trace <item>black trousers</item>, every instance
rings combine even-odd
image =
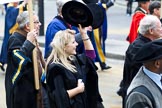
[[[133,4],[132,0],[128,0],[127,4],[127,8],[126,13],[130,15],[132,14],[132,4]]]

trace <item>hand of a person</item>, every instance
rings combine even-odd
[[[85,87],[83,82],[82,79],[78,79],[78,83],[77,87],[79,92],[80,93],[84,92]]]
[[[88,31],[92,31],[92,26],[89,26],[84,28]]]
[[[33,31],[28,32],[27,36],[27,40],[28,40],[32,43],[34,43],[35,39],[36,41],[37,33],[35,29],[31,30]]]
[[[81,35],[87,34],[87,30],[86,27],[82,28],[81,24],[79,24],[79,28],[78,28]]]

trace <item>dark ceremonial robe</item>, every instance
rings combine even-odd
[[[11,36],[10,36],[8,44],[8,60],[7,64],[8,64],[5,77],[5,81],[6,97],[7,108],[37,108],[36,101],[36,95],[37,93],[35,89],[34,78],[33,65],[32,56],[32,52],[35,47],[30,41],[26,40],[26,37],[23,35],[27,35],[27,33],[23,31],[16,32]]]
[[[49,97],[51,108],[97,108],[97,101],[99,97],[98,84],[98,76],[96,72],[96,68],[92,60],[87,57],[83,54],[79,54],[81,55],[77,55],[76,58],[77,62],[75,61],[73,61],[73,63],[76,67],[77,69],[77,73],[73,73],[69,70],[68,70],[64,67],[62,65],[53,63],[48,66],[47,75],[47,84]],[[84,92],[77,95],[70,99],[68,95],[67,90],[77,87],[78,78],[79,79],[83,79],[83,81],[85,85],[85,90]]]
[[[123,96],[124,97],[125,97],[127,89],[129,86],[131,82],[135,76],[142,65],[142,63],[135,63],[135,61],[133,59],[136,54],[141,47],[146,43],[151,41],[151,40],[145,37],[140,34],[139,34],[137,39],[131,44],[129,46],[126,52],[125,62],[124,62],[123,77],[123,83],[121,84],[121,88],[120,88],[122,92]]]
[[[130,44],[131,43],[136,39],[138,34],[136,33],[138,33],[138,29],[140,21],[146,14],[140,7],[137,7],[137,9],[135,11],[134,15],[133,15],[131,24],[129,33],[127,38],[127,42],[128,40]]]
[[[10,4],[8,4],[9,6],[7,8],[5,18],[5,28],[3,41],[1,51],[0,58],[0,62],[3,64],[7,63],[7,46],[9,37],[16,29],[17,28],[16,19],[19,13],[20,13],[24,10],[26,10],[26,6],[24,9],[23,6],[21,6],[18,8],[17,8]]]

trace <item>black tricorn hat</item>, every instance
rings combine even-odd
[[[97,0],[82,0],[83,2],[87,4],[92,3],[97,3],[99,1]]]
[[[93,29],[95,29],[101,26],[104,20],[104,15],[103,11],[101,7],[95,3],[90,3],[86,5],[90,8],[90,9],[92,13],[93,17],[93,21],[92,25]]]
[[[101,7],[100,7],[96,4],[95,3],[91,3],[87,5],[77,1],[70,1],[66,3],[65,3],[62,8],[62,13],[63,17],[65,20],[66,21],[70,24],[74,26],[77,26],[77,28],[79,23],[80,25],[81,23],[82,27],[92,26],[93,28],[94,29],[100,27],[103,22],[104,18],[104,14]]]
[[[142,46],[134,57],[135,62],[140,63],[144,63],[150,61],[156,60],[162,58],[162,39],[159,39],[152,41],[145,44],[143,45],[145,46]]]

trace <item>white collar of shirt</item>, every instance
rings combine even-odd
[[[139,7],[146,15],[147,11],[140,7]]]
[[[155,73],[150,71],[143,66],[143,70],[145,74],[151,78],[162,90],[162,85],[160,79],[161,81],[161,75]]]

